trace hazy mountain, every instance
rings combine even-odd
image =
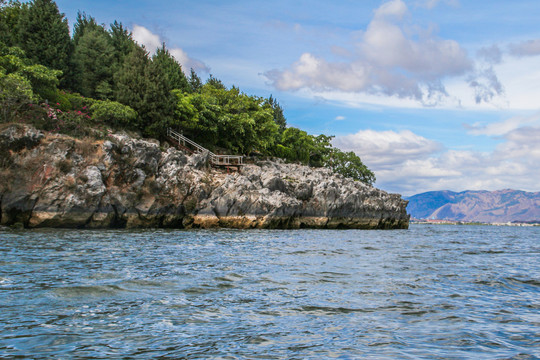
[[[407,209],[413,219],[439,219],[459,221],[484,222],[540,221],[540,192],[534,193],[507,189],[496,191],[466,191],[457,193],[450,191],[433,191],[415,195],[407,198],[409,202]]]

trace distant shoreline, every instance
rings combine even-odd
[[[492,223],[476,222],[456,221],[448,220],[420,220],[416,219],[416,220],[411,219],[410,222],[411,225],[418,224],[443,225],[470,225],[479,226],[483,225],[496,226],[503,226],[526,227],[535,227],[540,226],[540,223],[507,222],[503,223],[496,222]]]

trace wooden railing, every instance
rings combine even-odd
[[[182,134],[169,128],[167,129],[167,135],[181,146],[189,149],[195,152],[200,153],[209,153],[210,164],[217,166],[239,166],[243,165],[243,156],[231,155],[217,155],[205,148],[186,137]]]

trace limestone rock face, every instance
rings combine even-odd
[[[240,228],[352,228],[375,229],[408,228],[409,217],[406,210],[407,202],[400,197],[334,174],[330,170],[280,162],[266,161],[245,165],[240,173],[227,174],[224,170],[209,168],[207,153],[189,156],[173,148],[162,151],[158,142],[131,138],[124,134],[112,134],[104,141],[80,140],[61,135],[46,135],[28,126],[11,125],[0,132],[0,225],[22,225],[26,227],[121,228],[154,227],[193,228],[223,227]]]

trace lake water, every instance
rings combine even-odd
[[[387,231],[325,230],[273,231],[260,230],[246,231],[76,231],[70,230],[0,231],[0,357],[66,358],[300,359],[540,359],[540,228],[472,226],[412,225],[409,230]]]

